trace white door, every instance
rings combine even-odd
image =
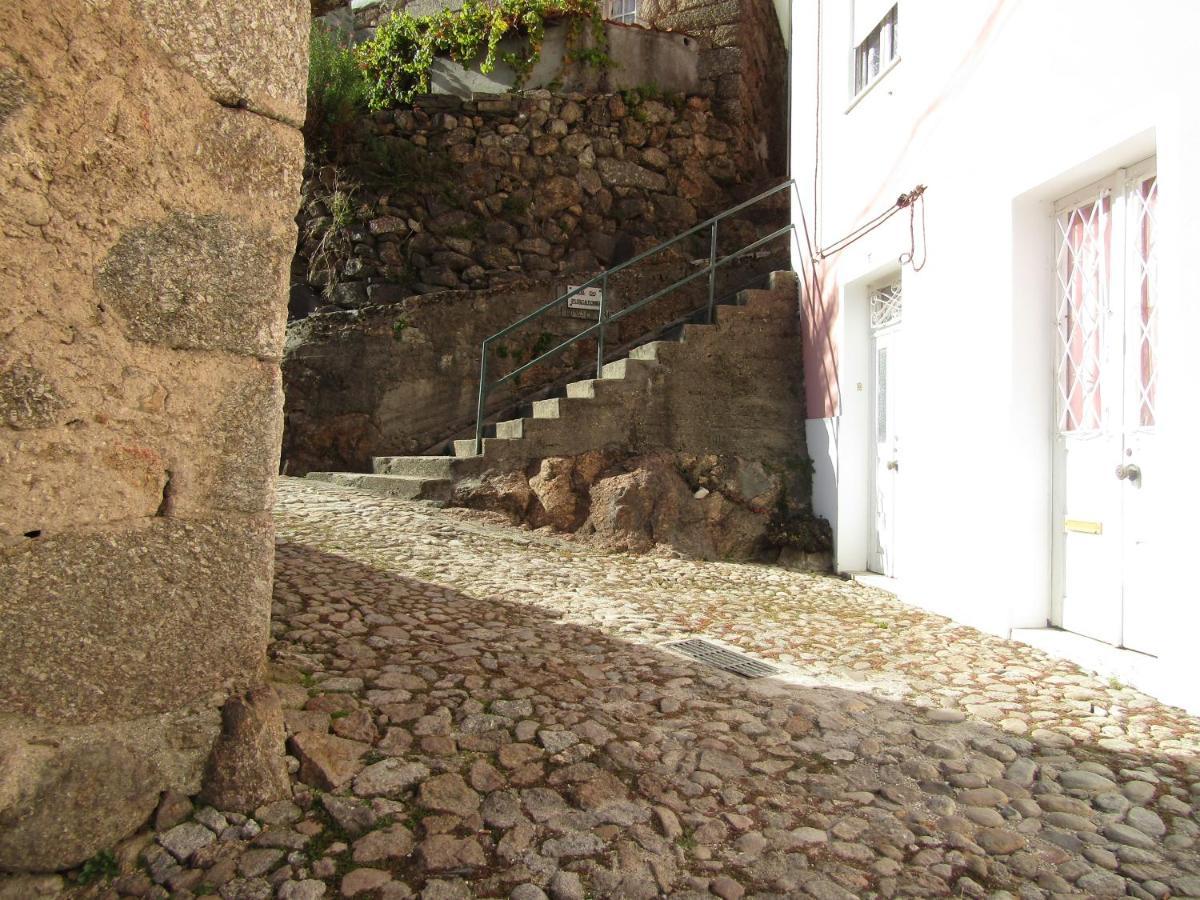
[[[1154,653],[1157,630],[1166,625],[1155,609],[1156,595],[1149,584],[1156,568],[1150,559],[1152,518],[1150,507],[1155,490],[1154,439],[1156,282],[1154,229],[1157,187],[1152,159],[1064,199],[1055,207],[1057,294],[1055,492],[1055,576],[1060,626],[1111,644]]]
[[[872,533],[869,545],[868,569],[890,577],[896,577],[895,543],[897,512],[897,491],[900,469],[897,407],[898,393],[898,357],[900,330],[901,295],[898,281],[870,293],[871,342],[872,452]]]

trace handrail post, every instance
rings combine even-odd
[[[607,317],[607,297],[608,293],[607,284],[607,270],[602,276],[597,338],[597,360],[596,379],[601,378],[604,364],[605,348],[605,337]]]
[[[709,274],[708,285],[707,315],[706,320],[707,324],[712,324],[714,316],[717,247],[717,229],[719,219],[714,218],[711,229],[710,240]]]
[[[482,343],[481,358],[480,379],[477,406],[477,411],[475,433],[475,454],[479,456],[482,452],[483,428],[483,422],[485,411],[486,399],[488,391],[488,339]]]

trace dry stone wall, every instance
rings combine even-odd
[[[0,40],[0,396],[0,761],[0,870],[50,870],[78,864],[142,824],[165,789],[196,793],[228,699],[252,687],[261,669],[268,634],[273,546],[270,516],[281,423],[280,357],[303,152],[302,136],[309,4],[303,0],[185,2],[181,0],[12,0]],[[267,781],[277,784],[281,756],[262,762]]]
[[[633,93],[590,96],[533,91],[523,95],[478,96],[469,102],[446,96],[423,97],[411,107],[377,113],[337,150],[337,161],[311,167],[305,182],[300,225],[301,239],[293,275],[298,307],[355,308],[445,289],[495,289],[522,279],[594,274],[611,262],[617,236],[627,234],[633,247],[647,248],[747,196],[765,182],[751,132],[721,120],[706,97],[649,98]]]
[[[707,94],[713,98],[715,111],[733,126],[754,137],[757,160],[770,172],[786,172],[787,54],[777,15],[771,0],[638,0],[638,19],[655,28],[687,34],[700,39],[705,47],[700,56],[700,77],[711,84]]]

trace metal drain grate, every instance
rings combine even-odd
[[[689,639],[662,645],[669,649],[674,650],[700,662],[749,678],[756,678],[777,674],[777,669],[741,653],[725,649],[702,639]]]

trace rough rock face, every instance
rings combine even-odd
[[[257,686],[241,696],[229,698],[222,711],[222,730],[207,764],[201,799],[215,808],[249,814],[257,808],[290,795],[290,784],[284,757],[285,734],[282,707],[274,690],[268,686]]]
[[[281,417],[280,355],[284,331],[288,260],[295,242],[295,192],[300,180],[308,7],[304,0],[271,0],[258,4],[64,0],[13,0],[0,41],[0,218],[0,470],[0,813],[0,870],[46,870],[70,866],[113,844],[150,815],[163,789],[194,794],[219,729],[222,703],[255,681],[267,641],[273,544],[270,517]]]
[[[661,543],[695,558],[754,558],[770,547],[769,533],[785,491],[785,474],[766,475],[761,464],[733,457],[699,457],[663,452],[631,457],[597,451],[574,457],[553,457],[540,460],[532,477],[518,471],[487,475],[459,486],[454,502],[468,507],[501,511],[517,522],[574,533],[613,550],[644,552]],[[753,469],[756,493],[748,497],[740,473]]]

